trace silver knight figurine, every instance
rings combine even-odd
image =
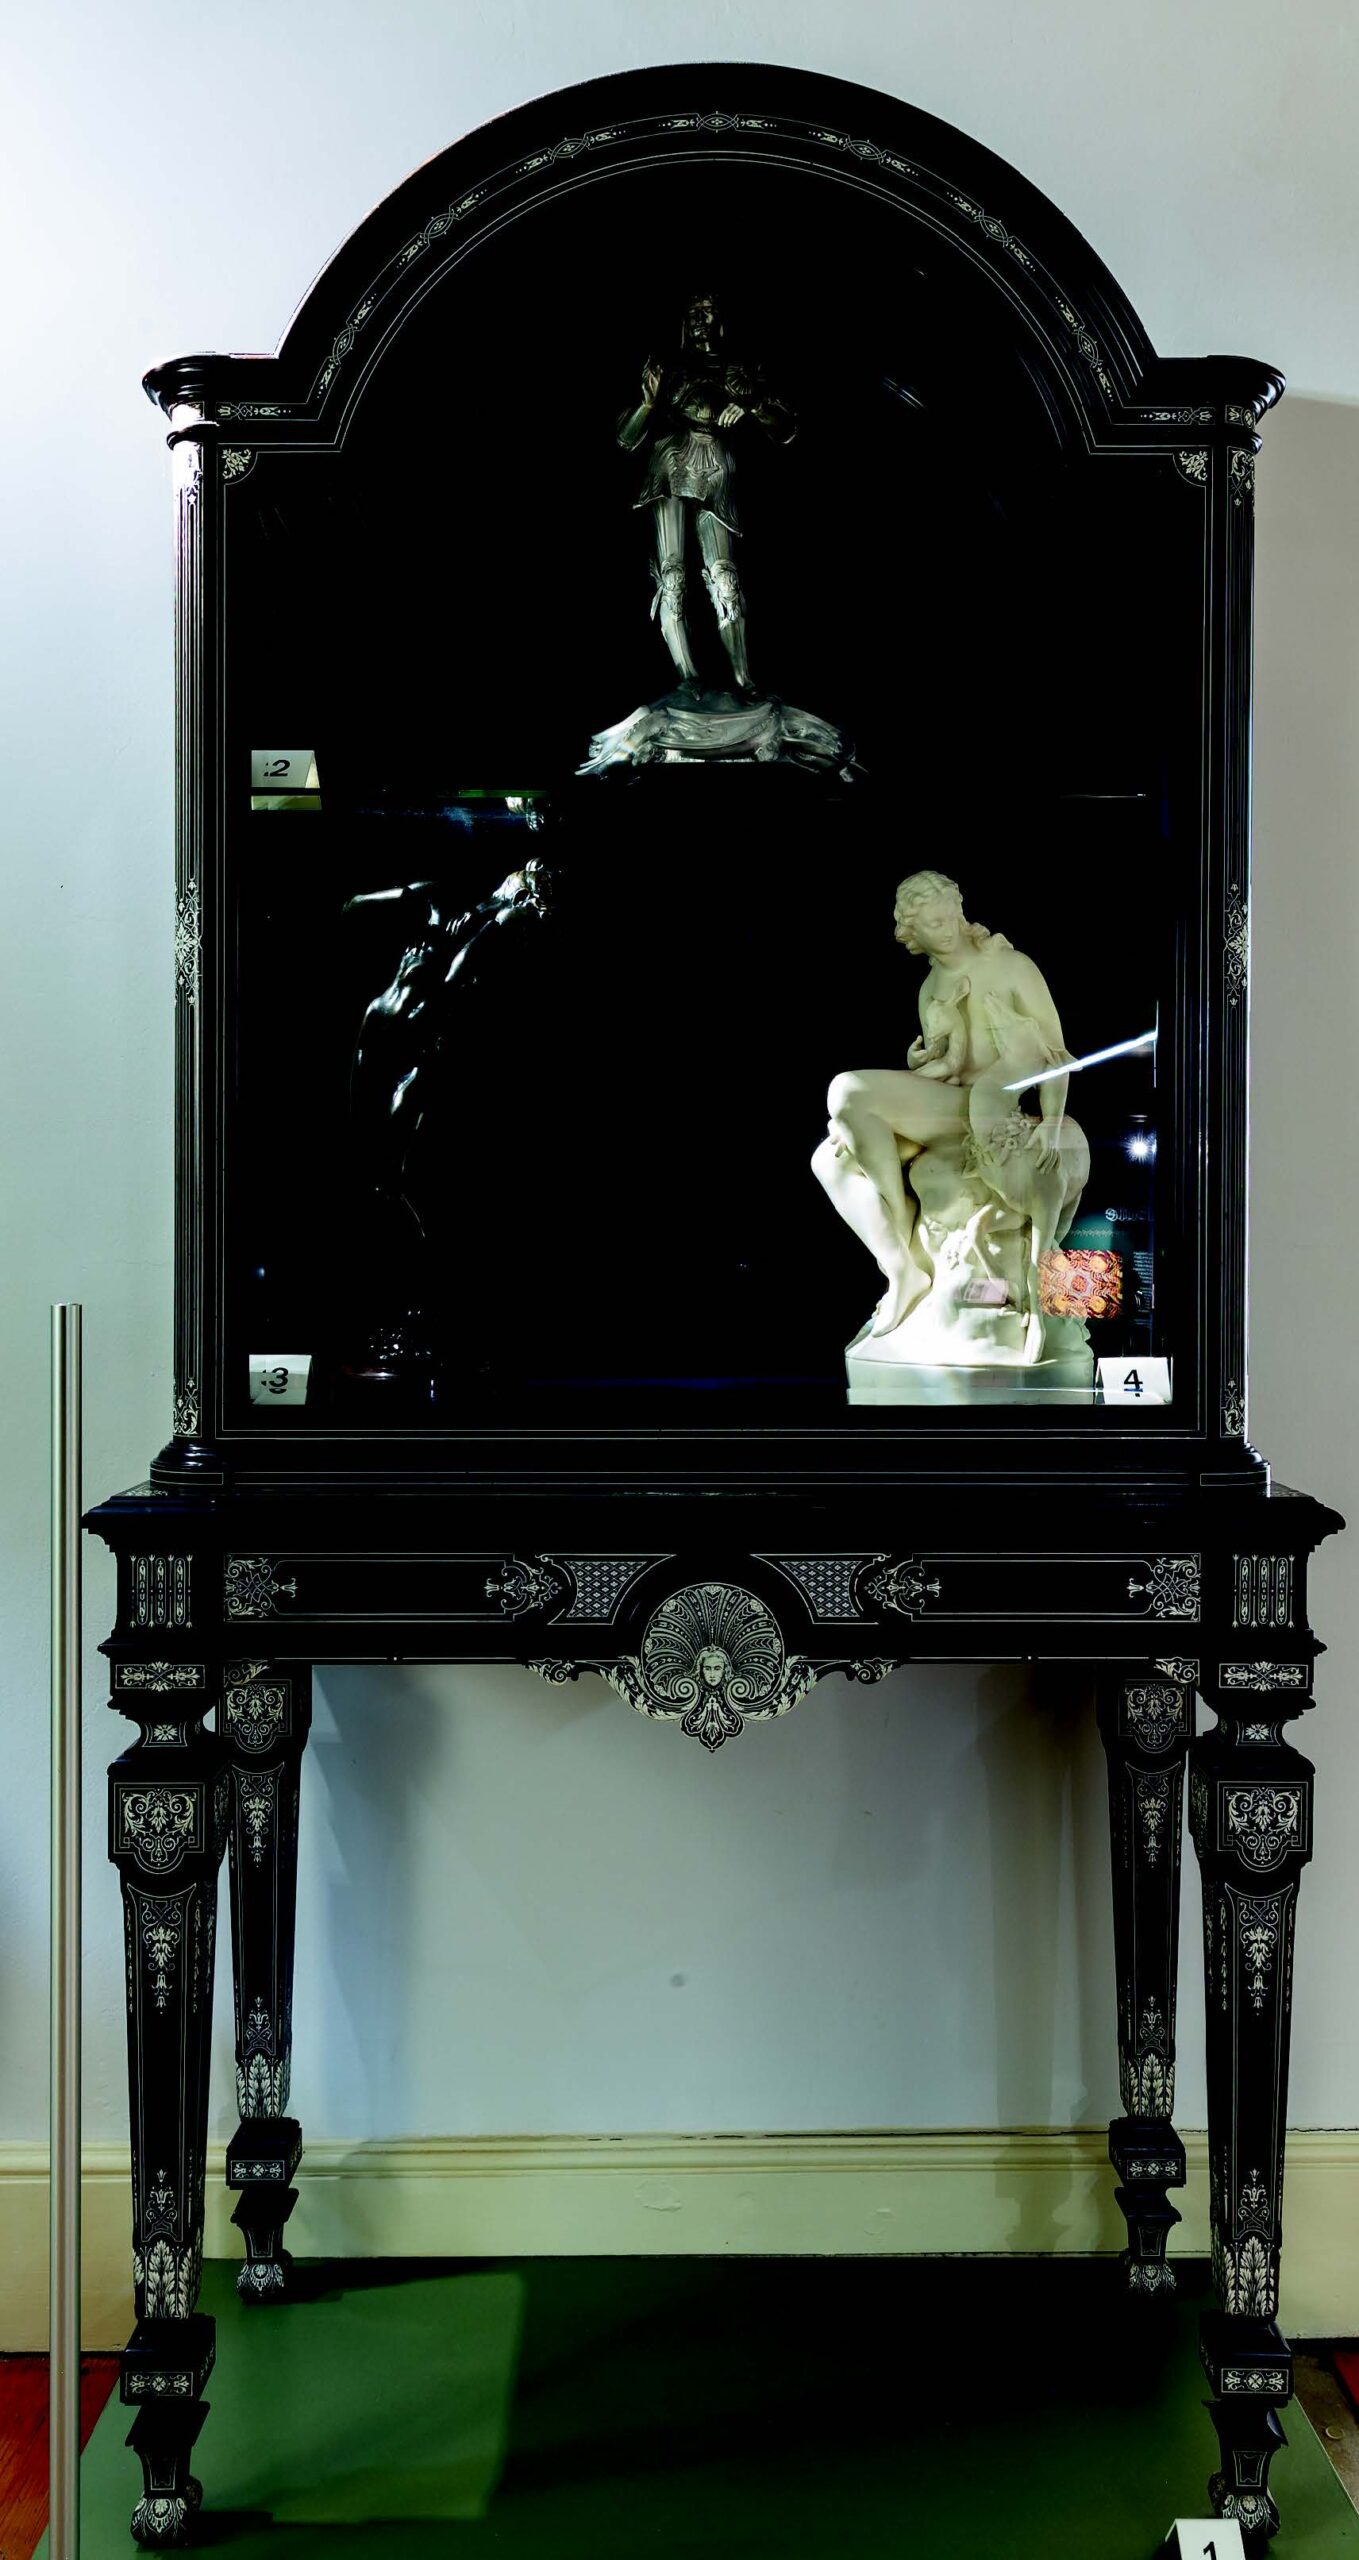
[[[627,451],[650,445],[638,506],[654,508],[656,543],[654,606],[670,654],[684,684],[699,682],[686,622],[686,561],[689,521],[695,521],[703,575],[738,693],[752,691],[746,639],[746,606],[734,550],[740,527],[733,496],[734,460],[727,438],[747,415],[781,443],[789,442],[797,429],[793,411],[770,390],[757,369],[730,358],[723,350],[723,327],[714,296],[700,292],[688,303],[677,360],[671,363],[652,357],[644,365],[641,402],[619,420],[618,440]]]

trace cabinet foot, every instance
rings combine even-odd
[[[232,2219],[244,2239],[245,2256],[236,2276],[237,2293],[244,2302],[257,2305],[289,2299],[292,2257],[283,2244],[283,2231],[297,2202],[297,2190],[289,2182],[301,2158],[301,2126],[295,2119],[280,2117],[249,2120],[240,2125],[227,2153],[227,2185],[239,2193]]]
[[[290,2295],[291,2254],[282,2244],[282,2229],[298,2197],[295,2188],[266,2194],[254,2191],[241,2195],[231,2220],[244,2236],[245,2256],[236,2273],[236,2290],[243,2303],[259,2305],[286,2300]]]
[[[1185,2184],[1184,2146],[1171,2125],[1163,2119],[1124,2117],[1110,2126],[1109,2153],[1121,2181],[1114,2198],[1128,2225],[1128,2246],[1121,2261],[1128,2292],[1144,2296],[1171,2296],[1176,2290],[1175,2272],[1165,2257],[1169,2236],[1182,2217],[1167,2195],[1167,2187]]]
[[[1208,2410],[1217,2435],[1222,2466],[1208,2484],[1214,2513],[1238,2522],[1251,2560],[1259,2560],[1279,2524],[1278,2509],[1267,2485],[1271,2458],[1288,2441],[1277,2411],[1291,2396],[1293,2385],[1292,2351],[1273,2320],[1243,2317],[1216,2311],[1205,2314],[1200,2325],[1200,2357],[1214,2396]]]
[[[191,2540],[192,2524],[203,2499],[201,2485],[188,2469],[193,2447],[208,2413],[207,2403],[144,2404],[138,2411],[126,2442],[141,2461],[144,2490],[131,2515],[130,2530],[134,2541],[145,2550],[183,2549]]]

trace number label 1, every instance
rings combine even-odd
[[[311,1361],[311,1354],[260,1353],[249,1355],[249,1395],[253,1406],[302,1405],[306,1399]]]
[[[1235,2520],[1214,2519],[1180,2519],[1172,2526],[1159,2560],[1245,2560],[1240,2524]]]
[[[1126,1352],[1118,1358],[1101,1357],[1096,1365],[1102,1402],[1132,1406],[1165,1405],[1171,1402],[1171,1376],[1169,1359]]]

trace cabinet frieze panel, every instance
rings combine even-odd
[[[1197,1552],[1156,1555],[1090,1552],[985,1554],[931,1553],[899,1560],[862,1576],[861,1596],[887,1612],[915,1620],[1022,1621],[1197,1621],[1201,1610],[1202,1558]]]
[[[500,1626],[562,1607],[572,1588],[564,1571],[543,1560],[495,1550],[459,1552],[327,1550],[227,1555],[223,1569],[224,1617],[234,1626],[302,1621],[334,1625],[350,1622],[482,1623]]]

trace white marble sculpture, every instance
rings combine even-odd
[[[909,1048],[905,1068],[865,1068],[836,1075],[829,1089],[829,1132],[811,1163],[832,1204],[874,1256],[887,1286],[875,1312],[846,1351],[851,1401],[990,1400],[1031,1391],[1085,1398],[1094,1368],[1082,1323],[1044,1314],[1040,1302],[1041,1257],[1067,1233],[1089,1172],[1089,1145],[1066,1108],[1068,1053],[1051,995],[1038,967],[1004,937],[966,921],[958,885],[941,873],[924,869],[901,883],[894,906],[895,938],[930,964],[920,992],[921,1035]]]

